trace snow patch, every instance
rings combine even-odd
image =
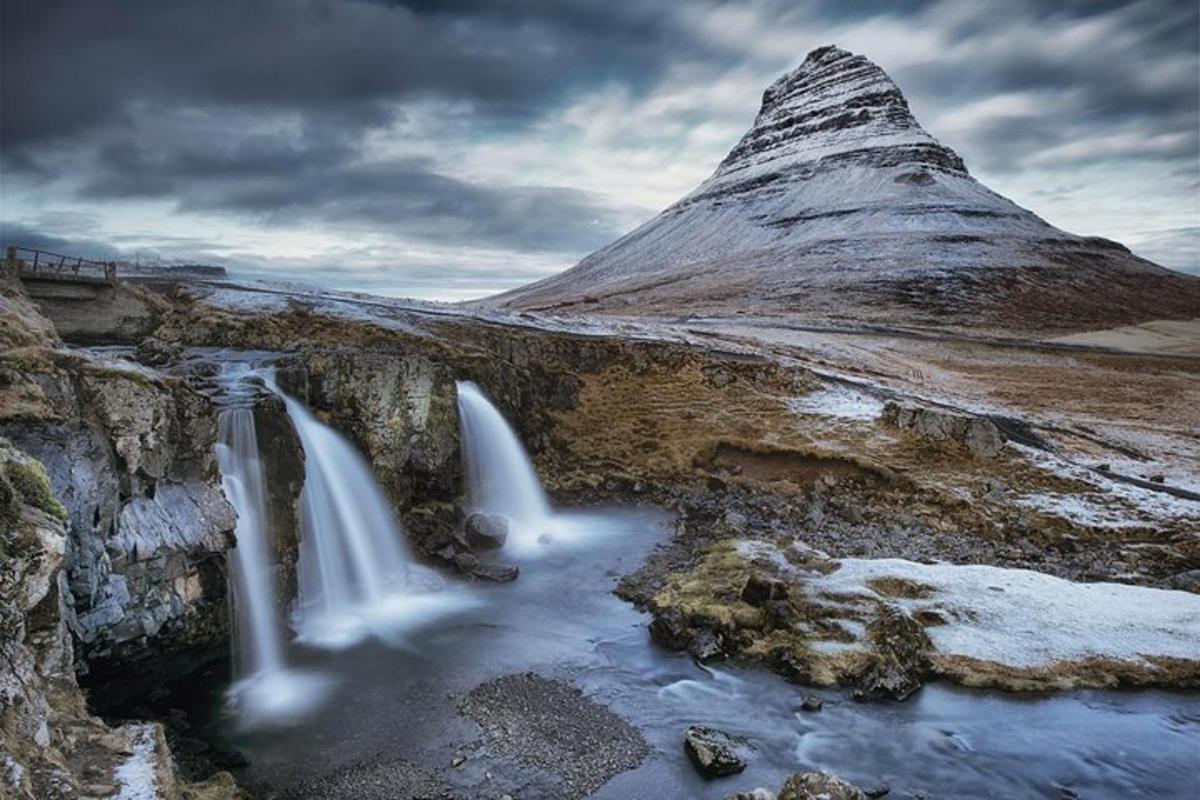
[[[1031,493],[1017,498],[1018,503],[1028,508],[1064,518],[1077,524],[1112,528],[1145,526],[1163,522],[1194,521],[1200,526],[1200,502],[1179,497],[1105,477],[1087,466],[1071,462],[1051,453],[1010,442],[1007,446],[1014,447],[1038,467],[1053,474],[1091,485],[1095,490],[1068,494]]]
[[[870,421],[879,417],[883,409],[883,402],[874,397],[845,386],[835,385],[799,397],[790,399],[788,403],[790,408],[794,413],[826,416],[844,419]]]
[[[115,770],[114,776],[120,787],[119,793],[114,796],[114,800],[155,800],[160,796],[156,768],[156,738],[154,725],[140,725],[135,727],[133,753],[126,761]]]
[[[909,611],[932,609],[942,612],[949,622],[926,629],[938,651],[1018,667],[1030,667],[1100,656],[1123,661],[1141,661],[1150,655],[1200,661],[1200,596],[1191,593],[1109,583],[1077,583],[1033,571],[979,565],[921,564],[900,559],[843,559],[837,572],[811,580],[809,586],[818,591],[878,596],[867,584],[876,578],[903,578],[933,587],[931,595],[921,599],[885,598]]]

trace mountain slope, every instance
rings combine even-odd
[[[761,313],[863,320],[1067,330],[1158,318],[1200,315],[1200,280],[1168,271],[1134,255],[1116,242],[1067,234],[972,179],[960,157],[920,128],[897,85],[873,62],[832,46],[812,51],[802,65],[767,88],[756,122],[706,182],[655,218],[561,274],[492,298],[512,308],[671,314]]]

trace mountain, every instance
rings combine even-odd
[[[920,128],[899,88],[882,69],[864,57],[831,46],[814,50],[798,68],[784,75],[766,90],[756,121],[707,181],[656,217],[562,273],[491,299],[509,308],[642,314],[782,314],[796,317],[1049,330],[1083,329],[1168,317],[1200,316],[1200,280],[1161,268],[1109,240],[1067,234],[974,180],[960,156]]]

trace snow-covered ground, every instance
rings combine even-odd
[[[835,572],[809,581],[813,591],[880,597],[867,583],[878,578],[900,578],[933,587],[929,596],[918,599],[887,597],[887,601],[911,610],[932,609],[941,612],[948,623],[926,628],[938,651],[1018,667],[1030,667],[1097,657],[1136,662],[1149,655],[1200,661],[1200,594],[1107,583],[1076,583],[1033,571],[977,565],[923,564],[897,559],[843,559]]]

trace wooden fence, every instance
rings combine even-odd
[[[9,246],[6,250],[4,265],[5,272],[14,276],[68,280],[79,280],[91,282],[102,280],[115,285],[117,278],[117,266],[115,261],[98,261],[31,248]]]

